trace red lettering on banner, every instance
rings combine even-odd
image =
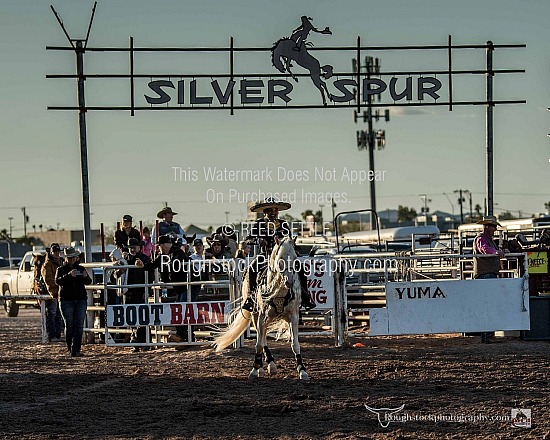
[[[182,324],[182,308],[181,304],[170,304],[171,314],[171,325],[178,325]]]
[[[190,325],[192,324],[196,324],[196,321],[194,311],[193,303],[189,303],[187,304],[186,305],[186,309],[184,319],[184,323]]]
[[[197,303],[198,316],[197,317],[197,324],[208,323],[210,323],[209,308],[209,304],[205,303]]]
[[[211,309],[211,323],[223,323],[224,321],[224,314],[225,303],[221,302],[217,303],[213,303]]]
[[[320,279],[316,279],[312,280],[308,279],[307,281],[307,285],[308,289],[313,289],[322,287],[322,280]]]
[[[326,290],[311,290],[309,295],[312,295],[314,299],[317,304],[326,304],[327,302]]]
[[[322,269],[323,263],[319,261],[315,261],[314,264],[314,275],[317,277],[322,277],[324,273],[323,273],[321,269]]]

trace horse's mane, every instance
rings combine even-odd
[[[287,259],[291,259],[293,260],[297,258],[297,256],[294,245],[294,241],[290,237],[286,237],[274,248],[271,254],[270,259],[270,266],[273,271],[275,262]]]

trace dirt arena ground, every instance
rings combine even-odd
[[[295,372],[293,358],[288,344],[280,342],[271,344],[279,365],[278,376],[251,381],[246,378],[253,359],[251,340],[244,349],[215,354],[208,348],[191,348],[181,351],[166,348],[134,354],[127,349],[90,345],[84,346],[85,358],[68,358],[62,343],[46,345],[40,343],[38,310],[22,309],[18,318],[0,317],[0,434],[1,438],[34,439],[99,438],[142,439],[186,438],[263,439],[462,438],[550,438],[550,385],[549,374],[550,344],[546,342],[526,342],[513,338],[499,339],[495,344],[481,345],[477,338],[452,335],[437,337],[350,338],[351,345],[360,341],[366,348],[335,348],[327,338],[302,338],[302,350],[312,381],[300,383]],[[382,428],[376,415],[366,410],[365,404],[375,408],[403,408],[397,415],[402,419]],[[511,408],[532,409],[532,429],[514,428],[511,421]]]

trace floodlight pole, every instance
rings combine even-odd
[[[493,111],[494,107],[493,98],[493,78],[494,74],[493,69],[493,55],[494,47],[492,41],[487,41],[486,56],[486,100],[487,104],[486,117],[486,198],[487,200],[486,215],[493,215]]]
[[[80,152],[81,158],[81,172],[82,190],[84,229],[83,233],[85,254],[85,262],[92,262],[91,247],[91,236],[89,191],[88,170],[87,147],[86,120],[85,88],[84,64],[83,58],[85,50],[83,44],[85,40],[77,40],[75,52],[76,53],[78,97],[79,109]]]

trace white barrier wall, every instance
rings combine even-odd
[[[414,334],[426,334],[472,332],[503,330],[526,330],[530,328],[528,291],[524,291],[524,279],[500,279],[480,280],[439,280],[435,281],[386,283],[386,299],[387,307],[378,309],[370,309],[370,336]]]

